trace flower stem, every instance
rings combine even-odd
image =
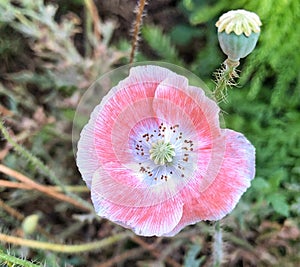
[[[39,267],[42,265],[37,265],[30,262],[29,261],[20,259],[15,257],[11,255],[6,254],[2,251],[0,249],[0,261],[5,264],[7,264],[3,266],[15,266],[15,264],[20,265],[18,266],[31,267]]]
[[[13,147],[16,152],[17,152],[24,158],[30,162],[35,166],[43,173],[56,185],[60,186],[62,189],[62,191],[68,195],[73,198],[83,206],[87,208],[87,209],[91,211],[94,209],[93,208],[90,203],[89,203],[75,194],[71,193],[61,181],[56,176],[53,171],[48,168],[41,160],[32,154],[27,150],[13,140],[10,135],[8,131],[5,127],[2,121],[0,119],[0,133],[2,133],[4,137]]]
[[[222,262],[223,256],[223,246],[222,235],[222,231],[219,220],[215,224],[214,231],[214,235],[213,240],[214,238],[213,245],[213,267],[220,267]]]
[[[99,241],[82,244],[76,245],[68,245],[52,243],[44,242],[16,237],[0,233],[0,242],[14,244],[14,245],[25,246],[30,248],[39,249],[58,252],[63,253],[70,253],[68,254],[78,253],[96,250],[103,248],[118,242],[119,241],[129,237],[134,234],[129,232],[120,233],[106,238]]]
[[[133,33],[133,37],[131,47],[130,59],[130,63],[132,63],[134,62],[135,54],[136,52],[139,39],[139,35],[141,26],[142,25],[144,8],[147,3],[146,4],[146,0],[139,0],[139,2],[136,8],[136,19],[134,23]]]
[[[228,59],[221,65],[223,66],[214,73],[214,74],[216,82],[216,86],[214,92],[213,91],[214,96],[217,101],[217,102],[226,101],[228,87],[236,86],[236,84],[235,79],[239,77],[238,72],[237,74],[236,68],[240,65],[239,61],[232,61]]]

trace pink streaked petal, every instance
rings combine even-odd
[[[167,200],[161,204],[147,207],[137,207],[125,206],[121,204],[115,204],[108,200],[104,199],[100,193],[103,185],[99,183],[99,179],[94,179],[92,185],[91,194],[93,203],[97,214],[125,227],[130,228],[138,235],[149,236],[160,236],[173,230],[180,220],[182,216],[182,207],[183,205],[181,201],[173,198]],[[110,188],[106,188],[105,190],[110,190]],[[137,199],[135,200],[138,202],[141,200]]]
[[[144,85],[144,91],[139,91],[141,90],[136,91],[132,90],[128,96],[133,102],[136,97],[140,99],[142,95],[150,96],[150,97],[154,95],[154,91],[149,89],[148,87],[152,87],[153,84],[158,84],[168,76],[171,72],[170,70],[161,67],[149,65],[143,66],[138,66],[130,68],[129,76],[123,80],[120,81],[117,86],[113,87],[101,101],[101,105],[104,106],[107,102],[116,97],[116,93],[118,93],[125,88],[130,87],[134,89],[135,84],[139,86]],[[123,103],[128,104],[128,102],[121,100],[123,99],[118,99]],[[121,93],[124,94],[124,92]]]
[[[101,108],[99,104],[94,110],[91,115],[89,122],[85,126],[80,134],[80,138],[78,144],[78,148],[76,162],[79,170],[82,175],[83,180],[84,180],[89,188],[91,187],[91,183],[94,172],[99,168],[99,160],[98,160],[94,145],[94,129],[95,121],[98,115],[100,108]]]
[[[165,68],[153,65],[143,65],[145,66],[140,66],[132,67],[129,74],[128,78],[125,79],[121,81],[120,82],[118,86],[122,88],[124,88],[134,84],[153,83],[159,83],[166,79],[169,75],[173,74],[173,72]]]
[[[108,94],[104,97],[100,104],[95,108],[88,123],[81,132],[80,139],[78,143],[77,162],[78,167],[88,187],[90,188],[93,173],[99,168],[100,161],[97,154],[99,149],[104,149],[104,157],[106,154],[107,162],[114,161],[116,160],[111,141],[111,134],[115,119],[123,109],[125,107],[131,103],[139,99],[146,99],[149,97],[153,96],[158,83],[155,77],[156,74],[153,69],[151,72],[153,77],[146,72],[147,68],[136,67],[131,69],[129,77],[122,81],[116,86],[110,90]],[[149,83],[145,83],[142,77],[146,77]],[[166,76],[169,71],[165,71],[165,76]],[[151,104],[146,106],[151,107]],[[135,85],[132,84],[133,81]]]
[[[115,131],[128,132],[130,128],[134,126],[134,124],[146,117],[151,117],[152,112],[152,101],[157,85],[168,76],[172,72],[167,69],[155,66],[141,66],[137,67],[131,68],[129,77],[120,82],[117,86],[113,88],[100,104],[101,108],[99,110],[102,116],[98,116],[95,126],[95,148],[99,156],[103,155],[103,152],[107,151],[111,151],[106,157],[99,160],[104,163],[114,160],[114,152],[112,148],[111,136],[120,136],[120,134],[115,134]],[[114,140],[118,143],[123,142],[123,140]]]
[[[226,149],[223,163],[217,177],[204,192],[198,192],[197,189],[198,185],[196,183],[189,186],[182,190],[179,197],[185,201],[182,218],[180,222],[167,236],[172,236],[179,232],[184,226],[203,220],[218,220],[222,218],[233,210],[237,204],[240,198],[250,185],[251,180],[254,178],[255,172],[255,149],[247,139],[241,134],[231,130],[225,129],[226,139]]]
[[[192,99],[200,105],[202,111],[205,115],[206,119],[210,122],[211,125],[215,125],[219,126],[219,117],[220,109],[216,102],[205,95],[205,92],[201,88],[193,86],[189,86],[187,91],[186,92]]]
[[[179,76],[175,79],[167,79],[159,84],[155,92],[155,100],[157,99],[161,101],[164,100],[169,101],[175,105],[179,108],[190,117],[193,123],[198,131],[199,137],[204,140],[207,139],[209,140],[211,136],[217,136],[220,134],[219,121],[219,109],[215,102],[206,97],[203,90],[200,88],[189,86],[187,84],[187,80],[182,80],[179,78],[183,76]],[[162,116],[166,110],[156,110],[160,107],[157,104],[154,108],[155,112],[159,112],[159,115]]]
[[[118,117],[115,121],[111,134],[111,141],[113,146],[114,152],[116,156],[121,163],[126,165],[134,160],[132,151],[129,146],[130,145],[129,140],[131,134],[136,125],[145,122],[149,120],[153,120],[154,122],[155,115],[153,111],[152,104],[152,98],[148,98],[146,99],[142,99],[133,103],[121,112]]]
[[[182,184],[187,184],[187,181],[180,183],[175,179],[170,179],[166,182],[158,183],[151,183],[151,181],[143,180],[144,175],[137,170],[133,165],[131,169],[120,167],[119,168],[118,163],[113,163],[100,167],[94,174],[92,180],[92,190],[96,191],[98,196],[109,201],[117,206],[138,207],[149,207],[165,203],[167,200],[175,198],[182,188]]]
[[[171,71],[165,68],[149,65],[144,66],[139,66],[130,68],[129,76],[123,80],[120,81],[118,85],[112,88],[108,93],[102,100],[100,104],[103,107],[107,105],[108,110],[114,113],[109,115],[117,114],[125,107],[129,105],[137,100],[144,98],[153,97],[156,89],[157,85],[172,73]]]
[[[206,97],[202,89],[201,88],[193,87],[183,88],[188,85],[178,78],[176,84],[181,84],[181,88],[172,87],[173,85],[163,81],[157,88],[153,102],[153,109],[157,116],[167,121],[177,119],[177,122],[182,123],[187,133],[189,129],[193,129],[193,135],[191,137],[196,146],[195,152],[198,152],[197,172],[193,175],[200,181],[198,191],[204,191],[214,180],[222,163],[225,146],[224,137],[221,133],[218,118],[219,109],[215,102]],[[192,125],[188,127],[186,124]]]

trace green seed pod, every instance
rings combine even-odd
[[[244,58],[245,57],[252,52],[256,45],[260,32],[260,27],[262,24],[259,18],[255,13],[244,10],[233,10],[226,13],[221,16],[216,24],[218,28],[218,37],[221,48],[224,53],[228,56],[229,60],[234,62],[238,62],[240,58]]]
[[[239,61],[240,58],[243,58],[250,54],[254,49],[256,45],[259,35],[259,33],[251,33],[249,37],[245,36],[244,34],[240,35],[237,35],[234,33],[227,34],[226,32],[220,32],[222,33],[218,33],[218,39],[222,50],[224,54],[226,54],[230,60],[235,61]]]

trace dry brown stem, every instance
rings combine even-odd
[[[61,193],[57,192],[52,189],[33,181],[29,178],[21,173],[7,167],[7,166],[0,164],[0,172],[1,172],[9,176],[11,176],[28,186],[29,186],[34,189],[46,194],[54,198],[62,201],[67,202],[81,209],[88,211],[90,211],[89,209],[74,199]]]
[[[140,28],[141,28],[143,17],[144,8],[147,2],[146,0],[140,0],[136,9],[136,18],[134,23],[133,32],[133,36],[131,48],[130,59],[130,63],[133,63],[139,39]]]

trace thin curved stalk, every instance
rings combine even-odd
[[[29,239],[25,239],[21,238],[0,233],[0,242],[5,243],[13,244],[14,245],[25,246],[30,248],[37,249],[52,251],[63,253],[67,253],[71,254],[84,252],[98,250],[108,246],[116,243],[133,235],[129,232],[124,233],[116,234],[110,237],[108,237],[99,241],[82,244],[74,245],[69,245],[53,243],[43,242]]]

